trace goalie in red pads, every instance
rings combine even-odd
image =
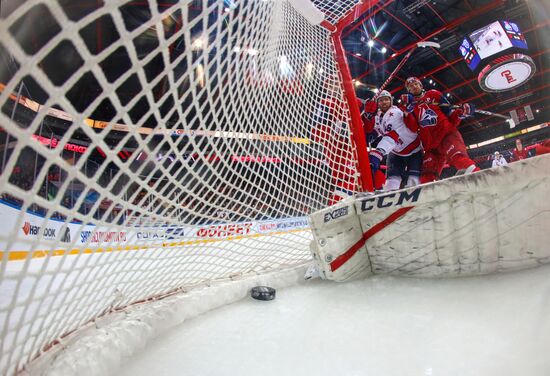
[[[420,183],[432,182],[438,178],[446,162],[460,171],[468,173],[480,170],[469,157],[462,137],[457,128],[461,120],[472,115],[475,111],[473,104],[463,104],[459,109],[451,110],[448,102],[440,91],[432,90],[425,91],[420,80],[415,77],[411,77],[406,80],[406,87],[409,93],[401,96],[402,107],[407,116],[415,120],[418,124],[419,133],[425,153],[424,154]]]

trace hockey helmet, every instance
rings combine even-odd
[[[405,87],[408,88],[410,84],[414,83],[415,82],[419,83],[422,87],[422,82],[416,77],[410,77],[406,79],[405,83]]]
[[[391,102],[393,102],[393,97],[390,92],[389,92],[386,90],[382,90],[377,96],[377,101],[381,98],[385,97],[389,97]]]

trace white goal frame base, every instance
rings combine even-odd
[[[189,291],[155,301],[149,301],[131,306],[123,310],[110,313],[90,323],[86,326],[62,339],[51,349],[27,365],[21,375],[64,375],[73,374],[100,375],[110,374],[121,366],[125,360],[146,346],[151,340],[183,322],[220,307],[231,304],[248,297],[251,287],[265,285],[278,289],[285,288],[304,282],[304,275],[309,263],[292,268],[235,280],[228,280],[201,286]]]

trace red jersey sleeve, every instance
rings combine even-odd
[[[418,132],[419,128],[418,122],[416,118],[413,113],[409,113],[403,112],[404,115],[403,120],[408,129],[409,129],[413,132]]]

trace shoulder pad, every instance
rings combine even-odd
[[[426,95],[432,98],[440,98],[442,95],[443,94],[439,91],[434,89],[431,89],[426,92]]]

